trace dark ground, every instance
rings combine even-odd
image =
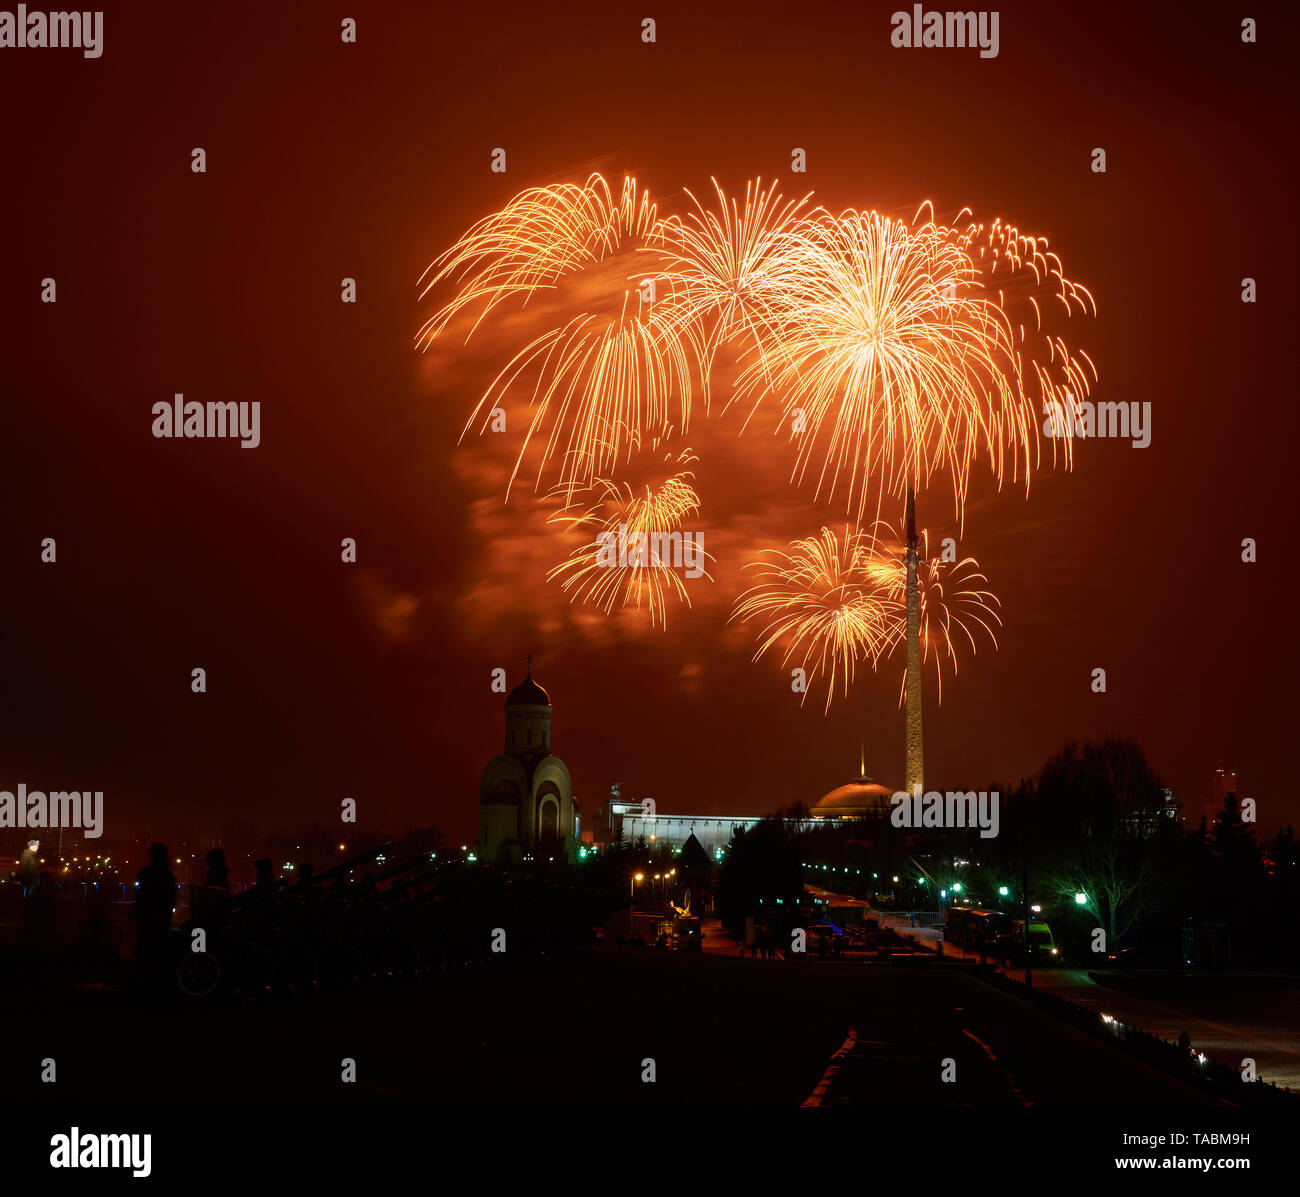
[[[12,1036],[0,1064],[2,1092],[38,1106],[390,1104],[635,1107],[799,1107],[812,1093],[852,1028],[858,1037],[824,1093],[822,1106],[914,1107],[987,1106],[1183,1108],[1210,1105],[1209,1098],[956,969],[916,969],[607,950],[517,967],[479,968],[430,980],[239,1006],[144,1002],[132,993],[87,990],[26,995],[9,990],[1,1007]],[[57,1085],[39,1083],[40,1059],[57,1060]],[[356,1059],[356,1084],[341,1083],[341,1060]],[[956,1082],[939,1079],[945,1057],[956,1061]],[[655,1060],[656,1082],[641,1081],[644,1058]]]

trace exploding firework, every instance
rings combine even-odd
[[[658,257],[661,275],[668,287],[666,321],[675,328],[694,330],[693,342],[702,346],[701,378],[706,389],[714,356],[720,344],[739,339],[744,347],[759,350],[773,341],[771,324],[789,280],[784,275],[798,262],[802,223],[801,212],[808,199],[783,202],[773,183],[765,189],[761,180],[747,184],[743,208],[714,180],[718,212],[709,212],[689,190],[685,192],[696,209],[683,219],[674,215],[658,222],[649,240]]]
[[[696,326],[667,320],[654,303],[646,304],[641,291],[623,290],[620,310],[608,316],[585,311],[536,338],[512,357],[486,390],[466,424],[462,437],[477,424],[484,430],[521,376],[533,375],[531,415],[507,489],[508,495],[534,442],[543,442],[535,485],[540,485],[547,463],[557,459],[568,505],[576,490],[612,473],[647,441],[689,426],[693,371],[703,351],[692,344]],[[656,222],[655,207],[633,178],[625,178],[617,201],[603,177],[596,173],[582,187],[567,185],[527,190],[477,224],[425,271],[422,296],[441,283],[452,283],[456,293],[421,327],[416,344],[426,350],[457,316],[476,313],[466,339],[495,308],[513,297],[525,303],[539,290],[554,290],[570,277],[601,264],[621,250],[642,249]]]
[[[787,551],[769,551],[773,561],[750,563],[760,574],[760,583],[740,596],[733,610],[732,619],[765,619],[755,661],[781,642],[786,645],[783,667],[795,659],[807,672],[810,690],[815,676],[829,679],[826,708],[830,708],[838,680],[845,696],[859,663],[874,669],[904,648],[906,623],[906,538],[883,522],[864,532],[822,530],[818,536],[794,542]],[[956,674],[960,650],[976,651],[977,640],[986,634],[996,647],[995,625],[1000,626],[999,603],[973,557],[949,562],[929,553],[927,535],[921,532],[919,583],[921,659],[934,667],[942,700],[942,675],[947,666]]]
[[[949,235],[970,257],[978,271],[984,292],[997,295],[997,302],[1014,329],[1019,359],[1032,371],[1038,401],[1055,462],[1059,450],[1065,469],[1072,466],[1075,418],[1097,379],[1096,368],[1084,350],[1072,352],[1059,332],[1053,331],[1058,318],[1097,313],[1091,292],[1065,277],[1060,258],[1049,248],[1048,239],[1029,235],[998,219],[987,225],[981,222],[949,229]]]
[[[974,557],[945,559],[946,554],[931,555],[928,534],[924,529],[919,533],[918,558],[919,635],[922,663],[933,665],[940,703],[945,668],[958,672],[959,652],[976,654],[978,641],[986,636],[997,647],[995,627],[1001,627],[1000,603]],[[890,659],[905,646],[906,616],[906,532],[886,523],[878,523],[869,534],[871,549],[865,570],[872,583],[877,586],[888,607],[889,647],[881,659]]]
[[[539,447],[535,490],[549,464],[558,463],[559,520],[596,536],[549,573],[576,602],[650,609],[652,624],[665,620],[669,598],[690,599],[662,549],[700,507],[685,453],[668,479],[639,493],[613,478],[642,448],[688,430],[694,387],[708,404],[711,373],[721,347],[734,348],[738,372],[731,400],[755,413],[774,402],[796,450],[792,481],[814,480],[817,499],[842,496],[849,516],[861,526],[873,488],[877,505],[949,474],[959,525],[974,466],[985,463],[999,485],[1023,478],[1026,489],[1039,462],[1039,407],[1055,460],[1071,467],[1075,417],[1097,376],[1088,355],[1065,344],[1056,319],[1096,312],[1091,293],[1069,280],[1047,242],[1008,225],[915,218],[910,224],[871,211],[807,209],[809,197],[786,202],[772,184],[748,183],[742,204],[715,181],[716,211],[687,193],[695,211],[663,218],[630,176],[616,191],[596,173],[584,183],[529,189],[474,226],[425,272],[422,295],[447,285],[454,293],[422,327],[416,341],[425,350],[454,323],[468,325],[466,339],[508,299],[526,306],[539,291],[558,291],[584,274],[584,293],[603,292],[603,315],[574,302],[565,319],[515,352],[484,392],[462,433],[489,426],[515,388],[531,385],[531,412],[506,495],[533,445]],[[897,530],[875,523],[867,533],[829,531],[786,547],[734,605],[732,619],[764,619],[756,660],[780,642],[808,676],[847,693],[856,663],[875,667],[906,642],[906,567]],[[947,562],[923,550],[919,566],[920,650],[939,675],[987,633],[996,648],[997,601],[972,558]],[[646,547],[612,563],[607,551],[621,529],[622,543]]]
[[[784,642],[783,668],[794,662],[805,673],[804,699],[820,678],[827,682],[826,711],[830,708],[838,683],[846,696],[859,662],[875,666],[881,655],[889,651],[894,634],[890,600],[871,571],[873,548],[869,538],[846,529],[842,537],[827,527],[820,534],[794,542],[785,550],[766,550],[770,560],[750,563],[759,581],[737,598],[731,620],[764,620],[758,635],[759,646],[752,659],[756,661]]]
[[[417,345],[426,349],[461,311],[480,309],[466,339],[493,309],[512,296],[527,299],[540,289],[554,289],[565,276],[598,264],[629,241],[641,238],[655,225],[656,210],[645,191],[639,194],[635,178],[625,178],[617,201],[602,175],[592,174],[584,185],[568,184],[528,189],[510,200],[505,207],[479,221],[427,268],[421,279],[421,299],[440,283],[451,281],[456,288],[454,297],[425,322],[417,336]]]
[[[675,598],[691,605],[684,578],[699,570],[698,576],[709,577],[703,564],[712,558],[701,547],[698,534],[684,531],[685,519],[699,512],[699,499],[693,485],[694,471],[682,468],[695,460],[689,449],[670,459],[674,472],[657,486],[646,485],[638,495],[627,485],[601,478],[590,488],[596,501],[578,515],[567,505],[550,518],[568,525],[570,530],[595,531],[595,538],[575,549],[567,559],[549,571],[548,580],[561,579],[561,588],[575,602],[590,603],[608,614],[616,607],[649,610],[652,626],[667,623],[668,599]],[[562,488],[556,493],[567,502],[573,497]]]
[[[818,499],[844,490],[848,510],[862,520],[875,476],[877,501],[925,487],[934,472],[951,474],[955,511],[961,517],[973,462],[985,458],[997,481],[1024,476],[1026,487],[1038,454],[1036,401],[1065,397],[1080,384],[1082,365],[1066,353],[1063,379],[1055,357],[1065,347],[1047,340],[1048,364],[1040,362],[1043,345],[1020,337],[986,281],[995,258],[980,259],[975,237],[930,221],[915,228],[873,212],[849,211],[837,216],[818,209],[785,244],[771,270],[781,281],[769,309],[780,310],[764,323],[765,349],[737,378],[736,400],[757,405],[776,395],[797,451],[793,477],[801,483],[812,468]],[[1017,261],[1026,279],[1025,262],[1005,252],[1009,273]]]

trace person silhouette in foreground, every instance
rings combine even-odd
[[[25,849],[21,855],[19,865],[19,879],[22,886],[22,895],[26,900],[34,897],[38,889],[40,879],[39,840],[33,839],[28,841]]]
[[[230,895],[229,874],[225,852],[219,848],[213,848],[206,855],[207,874],[204,884],[200,890],[191,897],[192,917],[201,920],[207,919],[213,909],[228,899]]]
[[[170,855],[165,845],[155,844],[149,848],[149,864],[138,874],[136,895],[133,914],[139,925],[137,956],[140,963],[147,971],[154,972],[166,964],[166,950],[171,921],[176,902],[176,879],[170,868]]]
[[[205,883],[206,888],[218,891],[222,899],[228,897],[230,889],[229,880],[230,869],[227,865],[225,851],[219,848],[214,848],[206,854],[207,875]]]
[[[268,858],[261,858],[255,862],[256,878],[254,888],[259,898],[269,898],[276,892],[277,884],[273,872],[272,861]]]

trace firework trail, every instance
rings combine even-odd
[[[737,599],[731,618],[743,621],[764,620],[754,661],[784,642],[783,668],[793,660],[805,669],[810,687],[819,676],[828,679],[826,710],[831,706],[838,680],[845,697],[859,663],[875,669],[904,649],[906,621],[905,537],[890,525],[881,523],[864,532],[845,529],[842,535],[826,527],[817,536],[794,542],[787,551],[767,550],[773,560],[750,563],[747,567],[759,570],[760,581]],[[959,651],[976,651],[978,637],[987,634],[996,649],[995,625],[1000,626],[999,603],[973,557],[950,562],[929,554],[926,534],[922,533],[922,558],[920,572],[922,660],[932,663],[938,679],[940,702],[945,665],[956,674]]]
[[[763,401],[775,396],[797,451],[792,479],[800,483],[812,471],[816,497],[832,499],[843,489],[847,511],[862,521],[875,477],[877,507],[885,496],[901,497],[908,487],[923,491],[933,473],[951,474],[955,513],[962,518],[972,463],[984,458],[1000,486],[1006,477],[1028,479],[1038,460],[1037,403],[1065,399],[1086,383],[1085,367],[1055,339],[1033,344],[1013,326],[988,281],[1001,265],[1006,274],[1057,280],[1078,303],[1086,293],[1053,274],[1054,261],[1033,249],[1026,260],[1003,248],[1003,243],[1022,244],[999,224],[993,232],[957,231],[931,221],[914,228],[874,212],[847,211],[837,216],[818,208],[784,244],[770,270],[780,280],[763,326],[763,350],[737,378],[734,401],[751,404],[750,419]],[[1040,362],[1045,343],[1049,363]]]
[[[734,349],[737,374],[729,403],[750,408],[741,431],[760,409],[775,405],[795,450],[792,482],[813,481],[816,499],[842,499],[851,521],[861,526],[872,494],[877,506],[947,473],[960,528],[972,472],[982,462],[1001,485],[1023,478],[1026,489],[1040,462],[1039,413],[1056,462],[1072,467],[1075,418],[1097,375],[1088,354],[1068,347],[1055,321],[1097,311],[1090,292],[1069,280],[1047,242],[1003,222],[975,223],[966,209],[944,224],[924,204],[909,223],[874,211],[808,209],[809,197],[786,201],[772,183],[750,182],[741,201],[713,180],[716,205],[709,208],[687,190],[692,211],[663,218],[631,176],[616,189],[595,173],[586,182],[528,189],[471,228],[422,275],[422,298],[439,286],[453,292],[420,329],[416,343],[425,350],[451,327],[467,325],[466,340],[508,300],[525,307],[538,292],[557,292],[596,269],[612,274],[626,260],[622,283],[604,283],[608,312],[577,311],[515,352],[485,390],[462,433],[486,426],[516,387],[531,387],[531,414],[506,492],[515,484],[531,445],[539,448],[534,490],[550,465],[558,468],[559,521],[596,536],[549,573],[572,598],[604,609],[647,606],[653,623],[665,620],[669,598],[688,599],[682,581],[657,555],[611,568],[599,555],[613,533],[671,536],[700,508],[686,451],[671,477],[639,494],[613,478],[643,447],[687,431],[696,390],[708,409],[711,376],[721,349]],[[839,537],[829,529],[781,550],[734,606],[731,619],[765,619],[756,660],[778,643],[813,676],[847,692],[857,662],[875,667],[905,641],[906,573],[897,530],[878,523]],[[940,676],[986,633],[996,645],[997,601],[972,558],[947,562],[924,551],[920,565],[921,648]]]
[[[610,316],[584,312],[538,337],[513,356],[488,387],[467,421],[462,437],[477,423],[484,430],[521,376],[536,375],[531,394],[532,413],[507,489],[507,497],[535,440],[543,443],[534,486],[539,487],[547,464],[557,459],[567,503],[578,489],[612,473],[647,441],[662,436],[674,426],[686,430],[691,415],[692,375],[703,349],[692,344],[696,328],[665,319],[656,304],[644,304],[640,290],[624,290],[620,309]],[[455,294],[421,327],[416,344],[426,351],[459,315],[474,316],[466,340],[489,314],[510,298],[526,303],[538,290],[554,290],[579,273],[602,264],[621,251],[642,248],[656,224],[656,208],[632,178],[625,178],[617,201],[603,177],[594,173],[581,188],[571,184],[527,190],[474,226],[424,272],[422,297],[438,284],[451,283]]]
[[[537,290],[554,289],[563,278],[587,267],[598,265],[630,239],[643,238],[655,224],[656,210],[645,191],[638,196],[636,179],[625,178],[617,201],[604,178],[595,172],[583,186],[568,184],[528,189],[511,199],[504,208],[480,220],[426,269],[420,280],[422,299],[438,284],[451,280],[457,289],[453,298],[428,319],[417,334],[416,345],[425,350],[461,311],[480,309],[466,340],[494,308],[511,297],[522,296],[526,302]]]
[[[695,330],[692,343],[701,346],[700,374],[706,393],[715,353],[721,344],[739,340],[744,348],[759,351],[773,340],[772,320],[783,306],[779,301],[790,284],[785,273],[797,262],[804,218],[800,215],[809,198],[784,202],[773,183],[764,189],[761,179],[747,184],[742,208],[713,180],[718,212],[709,212],[689,190],[685,191],[695,210],[684,219],[674,215],[658,222],[649,239],[668,290],[665,320],[677,329]]]
[[[571,506],[563,508],[550,519],[567,524],[570,530],[595,531],[594,539],[575,549],[568,558],[548,572],[547,581],[558,580],[572,602],[592,603],[608,615],[615,607],[649,609],[652,627],[659,623],[666,628],[668,601],[672,597],[691,605],[685,582],[675,569],[685,564],[682,533],[685,519],[699,513],[699,499],[693,485],[694,471],[680,468],[696,460],[689,449],[669,459],[675,470],[658,486],[646,485],[640,494],[609,479],[599,479],[589,490],[596,500],[584,511],[575,515]],[[693,546],[701,565],[712,558],[697,545]],[[556,494],[567,502],[572,498],[562,487]],[[620,557],[620,544],[627,550]],[[700,575],[711,580],[706,570]]]
[[[981,222],[951,228],[948,233],[976,264],[984,291],[997,294],[997,301],[1016,331],[1017,354],[1025,377],[1032,371],[1039,411],[1045,416],[1044,431],[1050,430],[1054,465],[1059,449],[1065,469],[1072,468],[1075,419],[1097,378],[1096,368],[1085,351],[1072,352],[1059,333],[1050,332],[1055,317],[1068,318],[1074,315],[1096,315],[1096,304],[1089,290],[1065,277],[1060,258],[1050,250],[1047,238],[1031,236],[997,218],[989,226]]]
[[[820,534],[794,542],[785,550],[765,550],[771,560],[748,564],[757,571],[757,584],[738,596],[730,619],[745,622],[761,620],[755,662],[784,641],[783,668],[793,662],[805,672],[807,683],[804,699],[820,678],[827,683],[826,710],[830,707],[838,683],[846,697],[857,665],[864,662],[874,668],[881,655],[889,651],[893,634],[889,600],[870,571],[872,548],[869,538],[846,529],[842,537],[825,527]]]
[[[923,664],[933,664],[940,703],[945,668],[949,666],[954,675],[958,672],[959,652],[977,653],[978,641],[986,636],[997,649],[995,626],[1001,627],[1000,603],[974,557],[946,560],[943,554],[931,555],[927,530],[919,533],[918,592],[920,612],[920,645]],[[864,572],[878,588],[888,608],[889,645],[881,660],[890,659],[903,650],[906,625],[906,532],[901,528],[880,521],[868,532],[871,548]]]

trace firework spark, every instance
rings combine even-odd
[[[893,634],[890,601],[871,572],[872,546],[869,538],[846,528],[843,537],[826,527],[818,535],[793,542],[788,551],[767,550],[770,560],[751,563],[746,567],[757,569],[758,583],[738,596],[730,619],[744,621],[763,620],[755,662],[783,641],[786,646],[781,662],[783,668],[793,662],[806,673],[805,700],[818,678],[827,681],[826,711],[830,708],[838,681],[846,697],[858,664],[865,662],[874,667],[881,655],[889,651]]]
[[[1008,273],[1020,259],[1007,252],[981,262],[974,237],[930,221],[915,228],[877,213],[850,210],[837,217],[819,208],[784,245],[771,269],[782,282],[771,303],[780,313],[764,323],[765,349],[737,378],[736,401],[752,403],[751,415],[766,398],[777,396],[798,452],[792,476],[801,483],[812,467],[816,476],[816,496],[832,498],[843,487],[849,512],[862,519],[875,475],[877,500],[925,487],[934,472],[951,473],[955,511],[961,519],[972,463],[985,458],[998,483],[1023,476],[1026,485],[1039,457],[1035,399],[1070,399],[1083,381],[1082,364],[1065,353],[1064,377],[1041,364],[1042,347],[1021,338],[988,285],[989,268],[1005,257]],[[1065,346],[1048,341],[1049,367]],[[1029,253],[1030,267],[1039,268],[1037,251]],[[1051,258],[1043,277],[1053,278]]]
[[[421,278],[421,300],[438,284],[451,281],[456,287],[454,297],[427,320],[417,335],[417,345],[426,350],[459,313],[479,307],[479,313],[466,336],[466,340],[494,308],[511,297],[522,296],[525,301],[540,289],[554,289],[565,276],[600,263],[631,239],[643,238],[656,222],[656,210],[646,191],[639,194],[635,178],[626,177],[616,201],[605,178],[595,172],[583,185],[569,184],[528,189],[511,199],[504,208],[480,220],[426,269]]]
[[[801,243],[802,211],[810,197],[784,202],[773,183],[764,188],[761,179],[747,184],[742,208],[713,180],[718,212],[709,212],[689,190],[685,192],[695,209],[684,219],[674,215],[658,222],[649,239],[668,289],[666,319],[673,327],[694,329],[702,351],[701,377],[707,389],[711,365],[720,344],[737,340],[760,351],[771,339],[771,325],[781,294],[790,286],[785,274],[800,258],[793,250]]]
[[[922,663],[933,665],[941,703],[944,669],[950,667],[954,676],[958,671],[959,653],[976,653],[978,641],[986,636],[997,650],[995,626],[1001,628],[1000,603],[974,557],[945,559],[946,553],[931,555],[927,530],[919,532],[918,588]],[[889,646],[881,659],[890,659],[905,646],[906,621],[906,534],[902,529],[883,522],[874,526],[868,535],[871,550],[865,568],[866,576],[877,586],[888,608]]]
[[[485,430],[521,375],[535,374],[530,403],[532,413],[507,488],[507,497],[534,442],[544,443],[534,487],[540,486],[546,465],[557,458],[568,505],[576,491],[627,462],[644,442],[665,436],[672,428],[688,429],[691,411],[693,373],[704,351],[694,344],[695,325],[668,320],[669,310],[645,301],[641,289],[623,290],[620,309],[612,316],[585,312],[542,334],[514,355],[489,386],[467,421],[462,437],[476,425]],[[656,208],[633,178],[625,178],[617,201],[603,177],[594,173],[582,187],[567,185],[527,190],[477,224],[425,271],[422,296],[441,283],[452,283],[456,293],[421,327],[416,344],[426,351],[458,315],[477,312],[466,339],[495,308],[513,297],[525,303],[539,290],[556,290],[566,279],[601,264],[621,250],[647,249],[646,240],[656,225]]]
[[[794,542],[787,551],[769,550],[773,561],[750,563],[762,580],[738,598],[731,619],[765,619],[754,661],[782,642],[786,645],[783,667],[795,660],[806,670],[810,690],[816,676],[829,679],[825,709],[829,710],[839,682],[846,697],[858,664],[874,669],[904,648],[906,623],[905,537],[890,525],[881,523],[864,532],[845,530],[842,536],[825,527],[818,536]],[[960,651],[976,652],[977,640],[987,634],[996,649],[995,625],[1000,626],[999,603],[973,557],[949,562],[929,553],[927,536],[923,531],[919,582],[922,658],[935,669],[942,701],[942,676],[946,666],[956,673]]]
[[[711,558],[698,543],[698,535],[683,531],[686,518],[699,513],[699,497],[693,486],[694,471],[681,468],[696,460],[688,449],[669,460],[675,470],[658,486],[646,485],[639,495],[627,485],[600,478],[590,489],[595,501],[578,515],[569,503],[572,497],[562,488],[556,492],[567,504],[550,519],[567,524],[570,530],[595,530],[594,539],[582,545],[548,573],[548,581],[560,579],[563,592],[571,594],[570,602],[592,603],[608,615],[615,607],[648,609],[652,626],[667,624],[668,599],[675,598],[691,605],[684,578],[677,570],[692,564],[708,579],[702,565]]]
[[[1043,427],[1049,431],[1054,464],[1059,450],[1065,469],[1072,468],[1075,419],[1097,378],[1096,368],[1085,351],[1072,352],[1060,334],[1049,330],[1055,326],[1055,317],[1096,314],[1095,300],[1087,289],[1065,277],[1061,260],[1049,247],[1047,239],[1028,235],[999,219],[988,225],[974,222],[949,229],[949,236],[969,255],[979,271],[983,289],[990,294],[996,292],[998,304],[1016,330],[1017,356],[1032,369],[1040,412],[1048,418]]]

